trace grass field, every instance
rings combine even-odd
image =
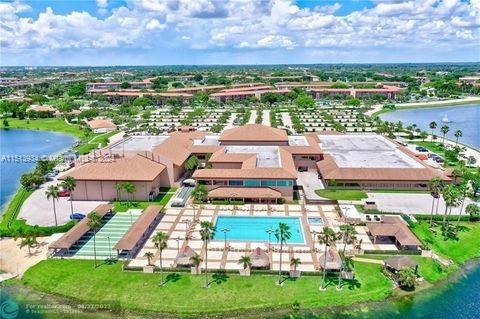
[[[273,307],[277,308],[290,307],[295,302],[299,302],[302,307],[319,307],[350,304],[357,302],[382,300],[392,293],[392,285],[380,271],[380,266],[371,264],[355,263],[356,281],[346,284],[341,292],[335,289],[336,279],[332,279],[326,291],[322,292],[318,290],[321,280],[321,276],[305,276],[295,281],[286,281],[282,287],[275,285],[276,275],[254,275],[250,277],[242,277],[235,274],[226,274],[209,277],[213,281],[210,289],[203,288],[204,277],[181,273],[168,274],[168,282],[163,288],[158,287],[159,274],[146,274],[138,272],[121,272],[121,264],[103,265],[96,269],[92,270],[92,261],[70,260],[46,260],[28,270],[22,280],[25,284],[40,291],[67,296],[83,302],[99,304],[107,304],[111,307],[142,311],[173,313],[183,316],[194,316],[229,312],[256,311]]]
[[[84,140],[86,138],[83,131],[79,126],[74,124],[68,125],[63,118],[50,118],[23,120],[9,118],[8,120],[9,124],[8,128],[17,129],[43,130],[48,131],[52,131],[70,134],[75,136],[80,139]],[[2,122],[0,128],[5,128]],[[94,136],[92,135],[90,138]]]
[[[359,190],[350,190],[330,189],[322,189],[314,191],[316,194],[322,197],[334,200],[359,200],[363,199],[368,198],[367,194],[363,191]]]
[[[426,222],[420,222],[412,227],[413,232],[422,240],[422,242],[439,254],[447,258],[451,259],[458,264],[462,264],[470,259],[480,257],[480,222],[470,223],[465,222],[461,223],[461,229],[458,234],[456,239],[452,239],[444,240],[439,227],[435,227],[435,234],[429,230],[429,224]]]

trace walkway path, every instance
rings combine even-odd
[[[280,112],[281,116],[284,127],[289,128],[293,130],[293,125],[292,121],[288,112]]]
[[[271,126],[270,119],[270,110],[266,109],[267,110],[263,110],[262,119],[262,125]]]
[[[257,112],[256,110],[252,110],[250,116],[250,118],[247,124],[255,124],[256,116],[257,116]]]

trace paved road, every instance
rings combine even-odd
[[[46,200],[45,192],[49,185],[58,184],[58,181],[52,181],[44,184],[31,195],[24,203],[19,214],[19,218],[26,220],[27,224],[31,225],[48,226],[53,226],[55,225],[52,199]],[[59,225],[67,223],[70,219],[69,218],[71,212],[70,203],[70,199],[67,197],[61,197],[56,203],[57,220]],[[74,212],[87,214],[100,204],[106,203],[107,202],[93,201],[74,201],[73,204]]]
[[[375,201],[379,210],[389,212],[399,212],[413,214],[431,214],[432,198],[429,194],[415,194],[393,193],[368,193],[368,200]],[[444,214],[445,206],[445,202],[441,198],[439,205],[438,214]],[[452,210],[452,214],[458,214],[459,210],[459,207]],[[473,201],[470,200],[465,200],[464,208]],[[462,214],[466,214],[464,210]]]

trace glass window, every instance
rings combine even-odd
[[[283,187],[292,186],[293,186],[293,181],[289,180],[277,180],[277,186]]]
[[[262,180],[261,182],[261,186],[270,187],[272,187],[276,186],[276,181],[274,180]]]
[[[242,180],[229,180],[229,186],[243,186],[243,184],[244,184]]]
[[[261,184],[260,180],[245,180],[245,186],[254,186],[252,187],[258,186],[256,187],[261,186]]]

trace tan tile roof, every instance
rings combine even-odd
[[[115,128],[117,127],[111,120],[101,119],[95,119],[88,122],[87,123],[92,129],[109,128],[117,129]]]
[[[268,187],[219,187],[209,191],[208,196],[210,198],[273,198],[271,199],[281,198],[282,196],[280,192]]]
[[[78,180],[92,180],[115,181],[152,181],[165,169],[164,165],[149,159],[141,155],[135,155],[134,157],[122,158],[109,161],[99,162],[101,161],[92,162],[82,165],[70,172],[62,176],[61,179],[70,176]]]
[[[195,171],[192,177],[196,179],[230,179],[235,178],[244,179],[296,179],[298,174],[293,174],[290,172],[281,168],[255,168],[253,169],[199,169]]]
[[[152,222],[156,219],[158,215],[161,211],[163,206],[159,205],[150,205],[144,210],[137,220],[133,223],[129,229],[124,235],[117,243],[114,248],[118,250],[126,250],[130,251],[134,249],[134,248],[141,239],[147,230],[152,224]]]
[[[371,235],[376,236],[382,236],[395,237],[398,242],[403,246],[420,246],[421,243],[415,236],[408,227],[405,221],[399,216],[390,215],[392,216],[383,216],[381,223],[367,223],[366,225]]]
[[[331,155],[325,154],[323,160],[317,162],[317,167],[324,179],[346,180],[383,181],[420,181],[425,182],[435,177],[439,177],[445,180],[449,180],[449,178],[440,172],[428,167],[420,168],[357,168],[339,167]]]
[[[52,249],[68,249],[72,246],[85,234],[91,229],[88,226],[88,218],[84,218],[68,231],[57,240],[48,246]],[[94,209],[93,212],[96,212],[99,216],[103,218],[114,206],[110,204],[101,204]]]
[[[271,142],[287,142],[288,138],[285,131],[277,128],[272,128],[272,127],[259,124],[248,124],[246,125],[226,130],[221,135],[219,140],[222,142],[232,142],[236,141],[255,142],[260,142],[264,141]]]

